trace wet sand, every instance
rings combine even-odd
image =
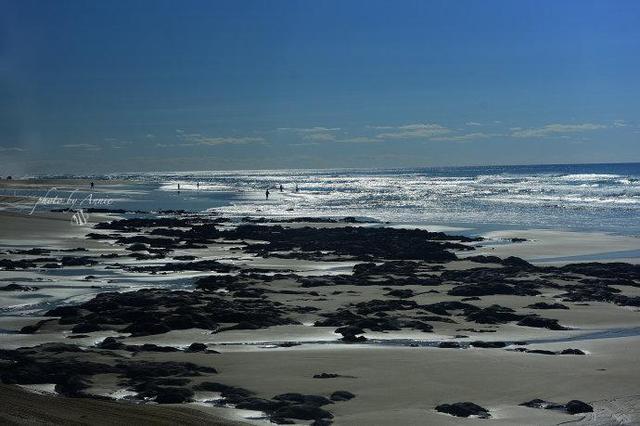
[[[263,273],[292,272],[301,277],[348,275],[360,261],[339,255],[331,260],[267,257],[233,249],[248,242],[241,240],[235,245],[220,240],[203,249],[180,249],[161,259],[132,259],[122,243],[84,238],[88,232],[113,232],[72,225],[66,213],[43,213],[29,217],[20,214],[0,212],[3,259],[36,258],[11,252],[35,247],[52,249],[51,256],[72,255],[100,259],[96,265],[62,268],[60,272],[38,268],[0,270],[0,286],[11,283],[43,287],[36,292],[7,292],[1,294],[0,349],[12,349],[49,342],[62,342],[88,348],[111,336],[121,336],[123,345],[157,344],[182,348],[199,341],[221,354],[174,352],[117,353],[127,359],[185,362],[216,368],[215,382],[251,390],[257,397],[268,399],[287,392],[327,396],[340,389],[357,395],[353,400],[328,405],[334,424],[464,424],[476,422],[491,424],[633,424],[640,421],[637,356],[640,346],[639,334],[624,337],[569,340],[599,330],[634,329],[640,327],[638,308],[603,302],[562,302],[571,309],[535,310],[527,307],[535,302],[556,302],[565,288],[542,287],[537,295],[486,295],[468,302],[481,309],[499,305],[519,313],[537,314],[557,320],[566,330],[526,327],[513,324],[480,324],[455,314],[455,323],[433,321],[431,333],[408,328],[395,331],[363,331],[367,343],[343,344],[335,326],[312,327],[322,313],[336,312],[346,306],[376,300],[399,300],[389,296],[387,286],[354,284],[301,287],[299,278],[283,277],[274,281],[254,284],[250,288],[265,291],[263,300],[290,307],[305,306],[317,309],[304,312],[289,311],[287,315],[300,324],[278,325],[256,329],[217,331],[202,329],[184,329],[135,337],[109,330],[88,332],[85,337],[70,340],[70,327],[50,321],[34,334],[14,333],[43,318],[44,305],[36,305],[31,312],[19,307],[24,300],[51,300],[51,306],[83,303],[103,291],[134,291],[144,287],[183,288],[192,291],[195,278],[211,275],[211,271],[134,272],[127,267],[162,265],[181,255],[193,255],[245,270],[261,267]],[[11,410],[3,409],[0,420],[9,423],[121,424],[141,421],[160,424],[171,422],[223,424],[242,420],[242,412],[211,403],[187,404],[190,408],[36,395],[2,385],[2,400],[14,401]],[[531,241],[479,248],[463,255],[519,256],[534,262],[536,258],[631,250],[636,240],[602,234],[582,235],[544,231],[510,232],[495,238],[529,237]],[[414,291],[408,299],[421,306],[465,299],[446,294],[460,284],[444,282],[432,287],[419,284],[401,285],[398,289]],[[518,406],[534,398],[564,403],[575,398],[592,404],[595,412],[577,415]],[[514,342],[528,340],[527,350],[550,350],[579,349],[587,355],[548,355],[512,351],[517,345],[491,349],[465,347],[473,340]],[[457,418],[433,410],[438,404],[471,401],[489,410],[491,419]],[[502,269],[500,264],[458,260],[442,264],[445,271],[467,271],[476,268]],[[116,391],[122,387],[113,377],[95,375],[89,389]],[[638,287],[616,286],[626,297],[640,296]],[[433,347],[443,341],[458,341],[464,347],[449,349]],[[119,218],[119,215],[91,215],[91,224]],[[548,272],[532,272],[517,279],[540,279]],[[345,377],[314,379],[313,374],[336,373]],[[561,287],[573,283],[556,277],[550,281]],[[221,297],[240,302],[244,299],[220,292]],[[64,253],[69,248],[84,248],[87,252]],[[115,260],[98,256],[111,254],[125,255]],[[232,229],[237,225],[221,223],[220,229]],[[266,419],[245,421],[265,425]],[[547,340],[559,340],[555,343],[534,343]],[[425,261],[426,269],[436,265]],[[97,278],[85,280],[89,273]],[[117,262],[118,268],[106,269]],[[327,229],[340,227],[331,223]]]
[[[634,236],[624,236],[594,232],[577,232],[539,229],[524,230],[494,231],[482,235],[489,239],[508,241],[506,244],[489,245],[479,248],[478,253],[500,256],[515,256],[523,258],[533,263],[560,264],[578,261],[622,261],[630,263],[640,263],[640,237]],[[507,243],[512,238],[521,238],[527,240],[521,242]]]

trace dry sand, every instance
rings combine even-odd
[[[54,396],[49,396],[26,391],[19,387],[0,384],[0,425],[102,425],[107,426],[148,424],[161,425],[230,425],[243,424],[227,419],[218,418],[211,413],[207,413],[182,406],[166,406],[138,405],[100,400],[69,398]]]

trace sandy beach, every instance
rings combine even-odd
[[[264,424],[275,423],[356,425],[417,424],[633,424],[640,421],[637,357],[640,346],[640,274],[634,263],[620,263],[605,254],[637,250],[637,238],[601,233],[580,233],[543,230],[501,231],[474,238],[355,221],[333,220],[242,220],[212,214],[168,213],[163,214],[89,213],[86,225],[74,224],[70,212],[41,211],[30,216],[13,210],[0,212],[2,266],[0,270],[0,371],[2,400],[13,401],[0,415],[7,424],[128,424],[140,421],[151,424]],[[483,410],[460,418],[436,407],[470,401]],[[574,263],[564,260],[568,257],[601,254],[600,263]],[[538,398],[554,409],[534,408],[521,405]],[[584,403],[588,408],[572,414],[573,400]],[[73,370],[63,377],[54,372],[65,368]]]

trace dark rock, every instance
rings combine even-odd
[[[190,389],[186,388],[174,387],[157,387],[155,390],[156,394],[155,401],[160,404],[176,404],[180,403],[189,402],[193,400],[194,392]]]
[[[357,336],[365,332],[361,328],[354,326],[344,326],[346,327],[341,327],[335,330],[335,333],[342,334],[342,341],[349,343],[362,342],[368,340],[363,336]]]
[[[205,367],[190,363],[176,362],[170,361],[164,362],[136,361],[138,362],[121,363],[116,366],[124,371],[124,374],[131,379],[144,381],[150,378],[173,376],[186,377],[197,376],[200,372],[209,373],[217,373],[216,369],[209,367]]]
[[[164,353],[177,352],[180,350],[171,346],[161,346],[154,344],[145,344],[138,346],[129,346],[128,349],[130,350],[142,352],[162,352]]]
[[[86,256],[73,257],[71,256],[63,256],[61,259],[62,266],[89,266],[96,265],[97,261]]]
[[[493,341],[474,341],[470,343],[470,346],[480,348],[503,348],[507,346],[505,342]]]
[[[521,404],[519,405],[529,407],[531,408],[546,409],[564,411],[570,414],[577,414],[582,413],[593,412],[593,407],[588,404],[578,400],[573,400],[564,405],[539,399],[535,399]]]
[[[484,408],[480,406],[470,402],[459,402],[452,404],[442,404],[435,407],[436,411],[452,415],[458,417],[462,417],[477,416],[481,418],[489,418],[490,416],[489,412]]]
[[[537,270],[537,267],[526,261],[517,257],[511,256],[504,259],[501,263],[505,266],[516,268],[516,269],[526,271],[530,271]]]
[[[48,322],[52,321],[53,320],[46,319],[44,320],[38,321],[36,324],[30,325],[25,326],[21,328],[20,333],[21,334],[33,334],[37,332],[42,326]]]
[[[315,374],[313,377],[313,378],[318,379],[324,379],[342,377],[338,374],[334,373],[321,373],[319,374]]]
[[[545,318],[534,316],[527,316],[518,322],[517,325],[524,326],[540,328],[544,328],[552,330],[566,330],[569,329],[558,324],[558,320]]]
[[[498,264],[502,264],[502,259],[496,256],[477,255],[475,256],[470,256],[465,258],[465,260],[472,261],[477,263],[481,263],[485,264],[490,263]]]
[[[550,351],[548,350],[534,349],[532,350],[525,350],[526,353],[534,354],[549,355],[556,355],[556,352]]]
[[[45,313],[45,316],[62,317],[75,317],[79,315],[79,308],[76,306],[61,306],[56,308]]]
[[[602,263],[593,262],[591,263],[587,263],[569,264],[559,268],[560,271],[602,278],[608,278],[615,277],[619,279],[636,280],[640,280],[640,265],[634,265],[620,262]]]
[[[174,260],[185,261],[191,261],[196,259],[196,256],[190,255],[179,255],[173,257]]]
[[[46,314],[52,316],[61,316],[60,324],[86,323],[100,326],[104,329],[111,329],[121,332],[130,333],[135,336],[140,336],[164,333],[168,331],[195,328],[218,330],[219,322],[230,323],[248,323],[253,328],[263,328],[275,325],[292,324],[296,322],[284,316],[284,305],[266,300],[227,300],[205,292],[173,291],[162,289],[145,289],[140,291],[118,293],[108,292],[98,294],[95,298],[76,307],[56,308]]]
[[[113,350],[120,350],[125,349],[125,344],[117,340],[116,338],[112,337],[107,337],[101,342],[96,345],[96,347],[100,349]]]
[[[514,310],[509,308],[497,305],[491,305],[491,306],[474,311],[466,315],[467,320],[483,324],[502,324],[523,319],[522,315],[515,314]]]
[[[395,297],[404,298],[409,298],[414,296],[415,294],[413,290],[407,289],[396,289],[389,291],[386,295]]]
[[[237,402],[235,405],[236,408],[250,410],[266,412],[273,412],[287,405],[287,403],[280,401],[275,401],[266,399],[256,398],[243,398],[242,400]]]
[[[330,399],[333,401],[347,401],[354,398],[356,396],[352,393],[347,391],[336,391],[331,394]]]
[[[277,410],[273,415],[274,418],[278,418],[306,420],[328,419],[333,418],[333,415],[329,412],[315,405],[303,404],[296,404],[294,405],[287,405]]]
[[[242,225],[233,230],[221,232],[221,236],[226,239],[267,241],[267,244],[250,244],[244,247],[245,251],[252,252],[264,257],[268,256],[273,252],[290,252],[292,257],[306,257],[310,254],[323,258],[323,253],[329,252],[335,255],[349,256],[358,259],[367,260],[375,258],[382,259],[412,259],[436,262],[444,262],[455,260],[456,256],[447,250],[452,249],[467,250],[471,247],[451,241],[469,242],[475,239],[459,236],[448,236],[442,233],[432,233],[428,231],[369,227],[317,228],[306,227],[298,228],[284,228],[278,225],[274,226]]]
[[[22,292],[31,291],[37,291],[39,287],[25,286],[24,286],[16,284],[11,284],[4,286],[0,287],[0,291],[24,291]]]
[[[593,407],[587,403],[577,400],[570,400],[566,405],[566,411],[570,414],[577,414],[582,413],[593,412]]]
[[[278,401],[282,401],[291,402],[299,404],[305,404],[317,406],[321,406],[334,403],[331,400],[323,396],[317,395],[308,395],[297,393],[287,393],[274,396],[273,399]]]
[[[259,401],[268,401],[255,398],[248,399],[254,394],[246,389],[213,382],[203,382],[193,387],[197,390],[215,392],[219,392],[226,402],[234,404],[245,403],[243,406],[237,408],[252,409],[256,409],[259,411],[271,411],[283,405],[282,404],[269,401],[268,404]],[[247,405],[253,400],[253,404],[251,408]],[[260,407],[255,406],[260,404]]]
[[[73,333],[88,333],[102,330],[102,328],[100,325],[88,323],[82,323],[73,327],[72,330]]]
[[[149,247],[146,244],[142,243],[134,243],[126,248],[127,250],[132,251],[144,251],[148,250]]]
[[[205,352],[207,349],[207,345],[202,343],[192,343],[186,350],[185,348],[185,352]]]
[[[560,355],[587,355],[582,350],[576,349],[565,349],[560,352]]]
[[[435,314],[438,315],[448,316],[451,315],[451,311],[460,311],[464,313],[464,315],[468,315],[473,312],[479,311],[481,309],[471,304],[461,302],[457,301],[444,301],[426,305],[419,306],[420,308]]]
[[[89,387],[88,380],[84,377],[76,374],[67,376],[55,385],[55,391],[61,395],[69,397],[77,397],[82,396],[83,391]]]
[[[488,282],[488,283],[467,284],[455,287],[446,293],[453,296],[475,296],[498,295],[516,295],[523,296],[540,294],[540,292],[534,289],[501,283]]]
[[[122,331],[126,333],[130,333],[133,337],[150,335],[159,334],[165,333],[171,331],[171,328],[165,324],[149,322],[138,322],[125,327]]]
[[[559,303],[553,303],[539,302],[526,306],[526,308],[535,309],[545,310],[556,309],[568,310],[570,308],[569,307],[563,304]]]

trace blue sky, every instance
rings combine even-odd
[[[0,174],[231,169],[345,167],[379,167],[640,161],[640,2],[634,1],[162,1],[0,1]]]

